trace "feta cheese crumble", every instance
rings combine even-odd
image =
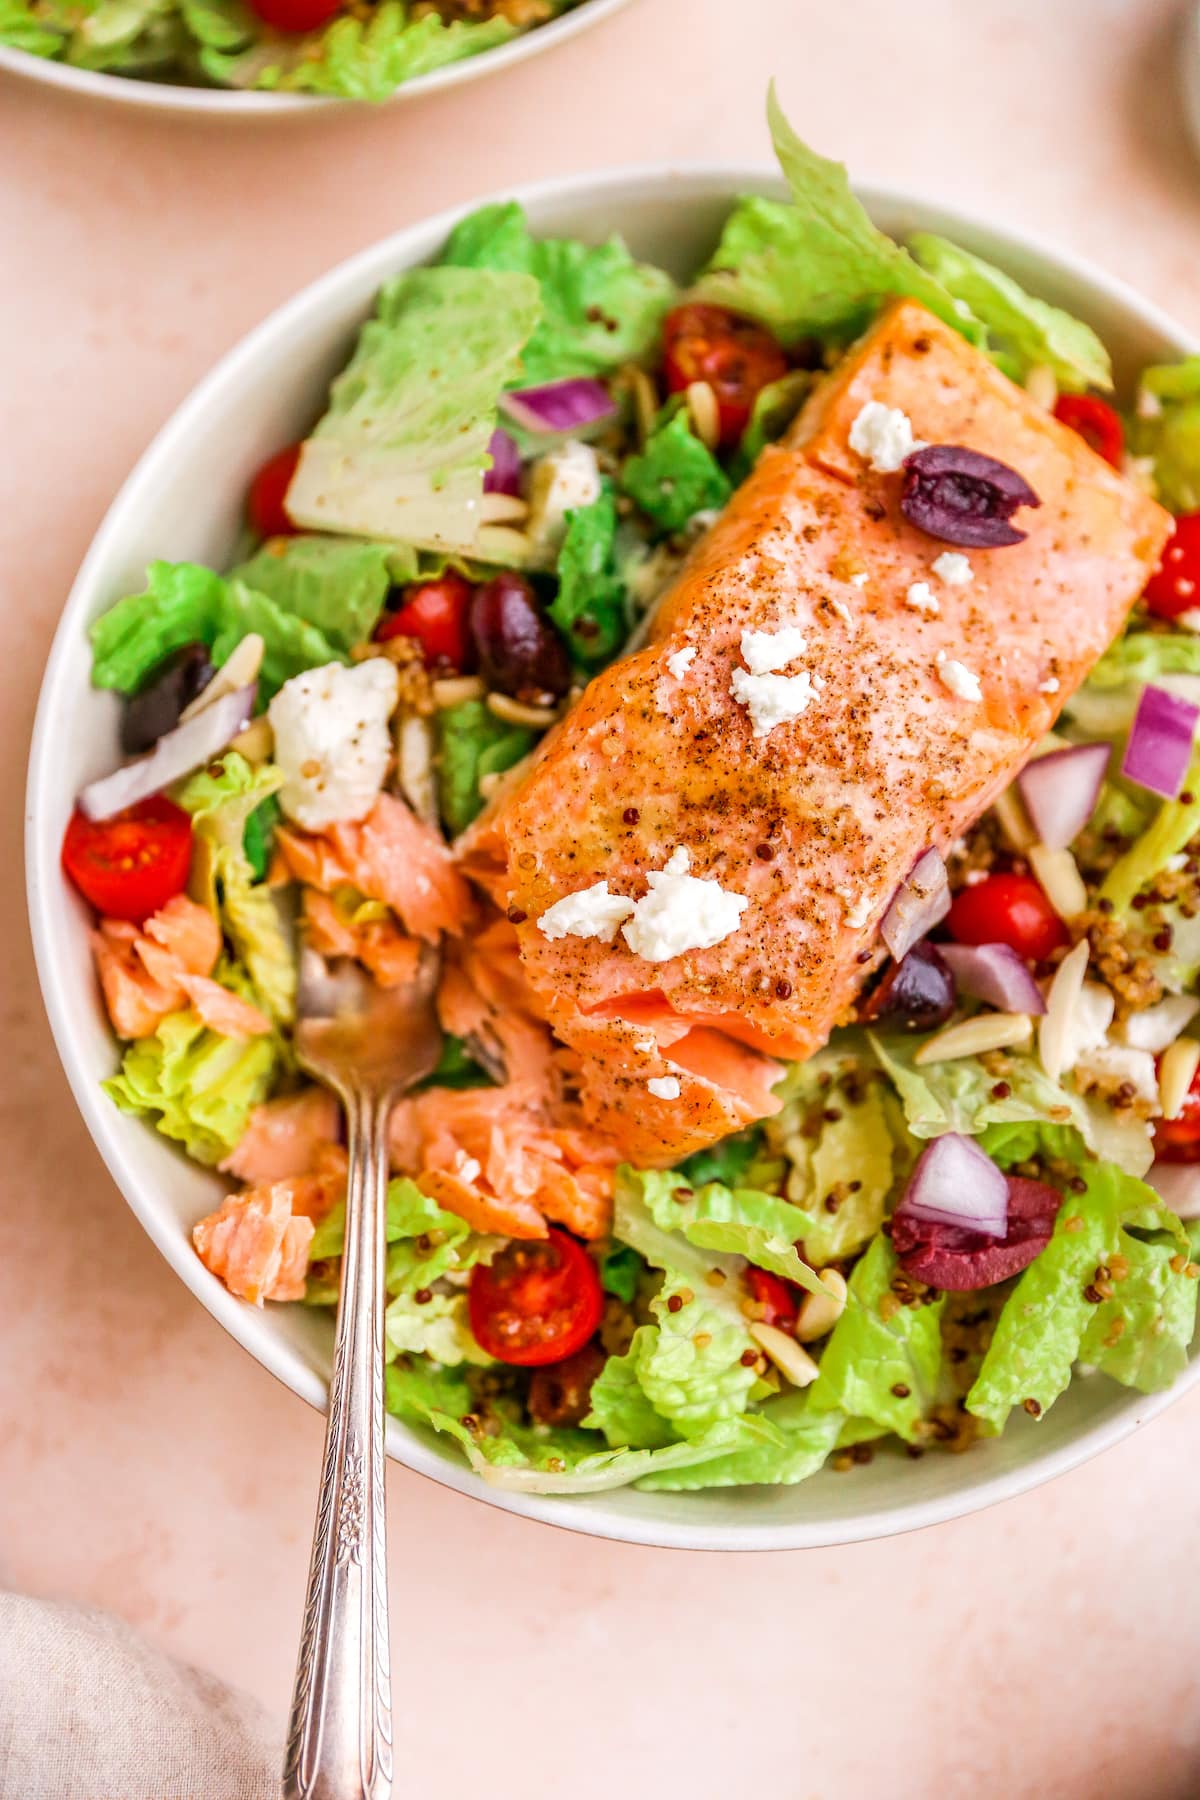
[[[807,639],[798,627],[789,625],[774,631],[760,631],[748,629],[743,631],[740,642],[741,654],[750,672],[756,676],[781,670],[790,662],[805,652],[808,646]]]
[[[793,676],[771,673],[757,675],[736,667],[731,675],[731,692],[737,702],[746,706],[750,716],[754,738],[764,737],[779,725],[799,718],[811,704],[819,690],[808,670]]]
[[[974,572],[968,557],[958,552],[947,551],[938,556],[932,564],[932,573],[948,586],[966,586],[973,580]]]
[[[682,680],[698,652],[694,647],[686,647],[672,653],[666,660],[666,666],[670,674],[677,680]]]
[[[865,571],[860,571],[850,577],[851,584],[860,589],[864,589],[870,580],[869,572]]]
[[[850,429],[848,442],[850,449],[863,458],[876,473],[894,473],[900,469],[906,457],[926,445],[914,436],[910,418],[899,409],[889,407],[879,401],[868,401],[860,410]]]
[[[380,792],[393,750],[387,723],[398,699],[399,676],[395,666],[382,658],[371,658],[351,668],[335,663],[300,673],[285,683],[270,702],[267,715],[274,734],[274,760],[285,776],[277,798],[285,815],[306,830],[319,831],[336,822],[361,820],[371,811]]]
[[[940,614],[940,605],[927,582],[919,581],[911,584],[906,591],[905,603],[908,608],[922,614],[935,615]]]
[[[960,661],[946,657],[945,652],[939,652],[936,661],[937,672],[944,686],[958,698],[977,702],[982,699],[982,690],[978,676]]]
[[[542,552],[560,548],[566,532],[568,510],[589,505],[601,496],[601,479],[595,451],[585,443],[571,440],[543,455],[534,463],[528,480],[527,497],[530,510],[525,530],[534,546]]]
[[[654,1097],[665,1100],[675,1100],[679,1098],[681,1093],[681,1086],[679,1080],[672,1076],[665,1076],[647,1079],[647,1089]]]
[[[853,890],[845,887],[839,887],[833,891],[843,903],[845,911],[845,922],[851,929],[860,929],[868,923],[872,908],[871,900],[865,893],[855,894]]]
[[[1044,695],[1052,695],[1057,693],[1060,688],[1060,683],[1058,678],[1054,676],[1050,676],[1044,680],[1039,684],[1038,692]]]
[[[617,929],[634,911],[634,903],[623,896],[609,894],[608,881],[604,880],[565,896],[544,911],[538,921],[538,927],[545,937],[552,941],[568,936],[599,939],[610,944],[615,940]]]
[[[722,888],[716,880],[691,876],[689,852],[682,845],[673,852],[663,870],[648,874],[649,892],[631,908],[632,916],[622,928],[623,938],[634,953],[650,962],[665,962],[688,951],[713,947],[737,930],[749,898]]]
[[[478,1160],[470,1156],[460,1148],[455,1154],[454,1172],[465,1182],[469,1184],[474,1183],[482,1172],[482,1165]]]

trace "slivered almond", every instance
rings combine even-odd
[[[686,399],[690,421],[696,435],[710,451],[716,451],[720,438],[720,423],[717,399],[712,387],[707,381],[699,380],[690,383],[686,389]]]
[[[242,754],[248,762],[257,765],[270,760],[274,746],[273,730],[266,715],[262,713],[231,741],[230,748]]]
[[[484,698],[487,691],[485,682],[479,676],[458,676],[439,679],[432,682],[431,691],[435,706],[441,710],[470,701]]]
[[[265,650],[264,638],[256,633],[248,633],[240,640],[224,663],[201,691],[179,715],[179,723],[186,722],[226,695],[247,686],[257,678]]]
[[[1071,1023],[1083,987],[1089,961],[1089,945],[1086,939],[1076,945],[1059,965],[1046,996],[1047,1011],[1040,1020],[1038,1032],[1038,1047],[1040,1059],[1047,1075],[1057,1080],[1065,1070]]]
[[[1053,369],[1046,364],[1038,364],[1031,367],[1026,374],[1024,384],[1027,393],[1034,404],[1043,408],[1047,411],[1053,411],[1058,397],[1058,385]]]
[[[428,719],[416,713],[406,712],[398,716],[394,727],[397,750],[397,779],[401,792],[416,815],[427,823],[437,825],[438,807],[434,769],[434,744],[432,728]]]
[[[1027,1043],[1032,1035],[1032,1020],[1025,1014],[999,1012],[987,1012],[947,1026],[924,1042],[913,1058],[915,1065],[926,1066]]]
[[[529,516],[529,503],[519,496],[490,492],[482,496],[480,515],[483,524],[521,525]]]
[[[1018,791],[1014,784],[1001,792],[994,804],[992,809],[1006,839],[1013,849],[1023,852],[1036,842],[1036,835],[1029,821]]]
[[[809,1293],[800,1304],[794,1336],[802,1344],[814,1341],[829,1333],[846,1307],[847,1285],[844,1276],[836,1269],[830,1268],[820,1271],[819,1278],[827,1292],[822,1295]]]
[[[749,1326],[750,1334],[760,1346],[770,1360],[794,1387],[805,1387],[815,1380],[819,1372],[817,1363],[792,1336],[776,1327],[762,1323],[754,1323]]]
[[[639,441],[643,446],[652,431],[658,410],[658,398],[654,385],[646,371],[632,364],[625,367],[624,373],[632,394]]]
[[[1200,1063],[1200,1041],[1180,1037],[1163,1052],[1159,1069],[1159,1093],[1161,1110],[1165,1119],[1178,1118]]]
[[[1072,853],[1067,849],[1052,850],[1041,844],[1035,844],[1027,850],[1028,859],[1038,881],[1054,909],[1063,920],[1071,920],[1087,909],[1087,892]]]
[[[487,695],[486,703],[489,711],[504,722],[538,728],[544,728],[554,723],[558,716],[558,708],[528,704],[501,693],[492,692]]]

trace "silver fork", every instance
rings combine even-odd
[[[295,1044],[300,1065],[337,1095],[346,1113],[349,1157],[344,1253],[320,1492],[282,1782],[283,1800],[386,1800],[392,1781],[392,1737],[386,1570],[384,1408],[384,1284],[386,1248],[387,1125],[393,1102],[436,1067],[442,1041],[433,1003],[440,957],[426,948],[413,983],[382,991],[352,962],[329,964],[310,950],[303,951]]]

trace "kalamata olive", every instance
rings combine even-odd
[[[933,444],[915,452],[905,459],[901,510],[913,525],[936,539],[958,545],[981,548],[1011,546],[1024,540],[1027,534],[1010,524],[1011,514],[1020,507],[1038,508],[1042,502],[1023,477],[1004,463],[963,446]]]
[[[928,1031],[946,1022],[953,1012],[956,998],[955,983],[949,967],[933,945],[923,941],[916,944],[900,961],[893,964],[859,1011],[863,1019],[876,1020],[913,1032]]]
[[[152,669],[138,692],[127,701],[121,720],[121,747],[128,754],[137,754],[149,749],[178,723],[180,715],[208,684],[215,672],[207,648],[202,642],[192,642],[172,651]]]
[[[543,610],[530,583],[521,575],[505,570],[474,591],[468,622],[478,656],[480,671],[489,686],[517,700],[534,704],[563,697],[571,685],[571,670],[566,648]]]
[[[552,1426],[578,1426],[589,1412],[591,1387],[606,1362],[605,1352],[595,1340],[591,1340],[564,1361],[533,1369],[528,1392],[528,1408],[531,1418],[537,1423]]]

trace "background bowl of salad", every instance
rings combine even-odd
[[[120,702],[93,686],[88,626],[120,596],[140,590],[147,565],[161,557],[225,568],[239,555],[247,490],[257,470],[310,427],[387,278],[437,259],[460,214],[446,214],[397,234],[338,267],[274,314],[225,358],[158,435],[109,511],[68,599],[45,674],[31,757],[27,840],[30,913],[41,980],[54,1035],[78,1104],[112,1175],[149,1235],[194,1294],[251,1354],[312,1405],[323,1406],[331,1340],[328,1315],[300,1306],[249,1307],[214,1280],[192,1249],[191,1226],[219,1203],[225,1185],[112,1104],[99,1085],[114,1072],[115,1048],[92,968],[87,912],[61,875],[60,852],[77,793],[116,762]],[[794,1548],[860,1540],[941,1521],[1014,1495],[1081,1462],[1138,1427],[1188,1387],[1200,1366],[1194,1359],[1169,1390],[1147,1395],[1103,1381],[1076,1380],[1043,1420],[1015,1413],[1002,1437],[976,1444],[969,1455],[908,1458],[899,1444],[843,1474],[829,1468],[797,1486],[751,1486],[657,1493],[632,1487],[561,1497],[482,1483],[449,1440],[391,1419],[388,1450],[408,1467],[509,1510],[587,1533],[683,1548],[749,1549]],[[634,253],[685,283],[710,255],[740,194],[787,198],[778,176],[755,168],[657,168],[553,181],[517,193],[533,233],[601,243],[617,230]],[[918,231],[937,233],[1000,266],[1028,290],[1088,322],[1111,352],[1119,392],[1128,398],[1145,365],[1172,361],[1194,350],[1185,332],[1122,284],[1018,234],[893,192],[867,191],[861,196],[876,224],[901,241]]]
[[[177,113],[261,118],[310,113],[319,105],[420,97],[506,68],[572,37],[627,4],[629,0],[495,0],[414,7],[409,0],[385,0],[364,20],[338,0],[221,0],[214,4],[149,0],[129,6],[118,0],[79,5],[49,0],[5,0],[0,7],[0,71],[93,99]]]

